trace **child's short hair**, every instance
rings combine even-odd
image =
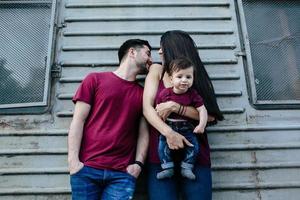
[[[174,72],[192,67],[194,67],[192,62],[186,57],[181,57],[176,59],[175,59],[170,62],[169,70],[168,74],[171,76]]]

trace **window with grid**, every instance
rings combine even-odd
[[[277,108],[298,107],[300,103],[300,1],[294,0],[238,0],[241,24],[247,58],[248,80],[249,80],[253,104],[261,108],[268,108],[266,107]]]
[[[54,16],[55,12],[55,0],[23,0],[21,1],[0,1],[0,88],[0,109],[42,106],[47,106],[47,102],[49,90],[50,71],[53,33]]]

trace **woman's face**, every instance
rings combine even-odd
[[[162,48],[160,46],[160,49],[158,51],[159,57],[160,55],[160,59],[162,62],[163,67],[164,65],[164,60]]]

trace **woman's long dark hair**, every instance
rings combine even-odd
[[[218,106],[214,90],[214,88],[206,70],[201,60],[195,43],[188,33],[178,30],[171,30],[173,31],[168,31],[164,33],[161,37],[161,41],[160,41],[164,59],[163,63],[164,67],[163,76],[165,72],[169,73],[170,71],[169,65],[171,61],[175,59],[183,56],[189,58],[193,63],[195,67],[195,76],[194,83],[193,87],[197,90],[204,100],[204,103],[209,114],[215,117],[219,120],[223,120],[224,118]]]

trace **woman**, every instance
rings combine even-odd
[[[213,86],[199,56],[195,43],[192,39],[186,32],[176,30],[174,31],[168,31],[162,35],[161,39],[159,52],[163,65],[155,64],[150,67],[145,83],[144,94],[143,98],[144,114],[148,121],[152,126],[150,132],[149,162],[148,169],[148,190],[150,200],[164,199],[169,200],[175,200],[179,199],[179,195],[183,195],[184,199],[192,200],[195,199],[207,200],[211,199],[211,185],[210,151],[206,133],[199,139],[200,151],[194,171],[196,177],[195,181],[178,177],[174,177],[169,179],[157,180],[156,175],[161,169],[157,150],[159,134],[165,135],[169,148],[175,150],[183,148],[186,145],[192,145],[183,136],[173,130],[163,121],[170,113],[174,112],[179,113],[180,105],[171,101],[155,105],[155,101],[158,93],[165,88],[171,87],[170,79],[168,75],[170,62],[174,59],[184,56],[190,59],[193,63],[195,67],[195,78],[194,87],[203,98],[205,106],[209,115],[208,122],[215,122],[224,119],[219,109],[214,92]],[[192,119],[198,119],[198,113],[194,107],[187,107],[184,115]]]

